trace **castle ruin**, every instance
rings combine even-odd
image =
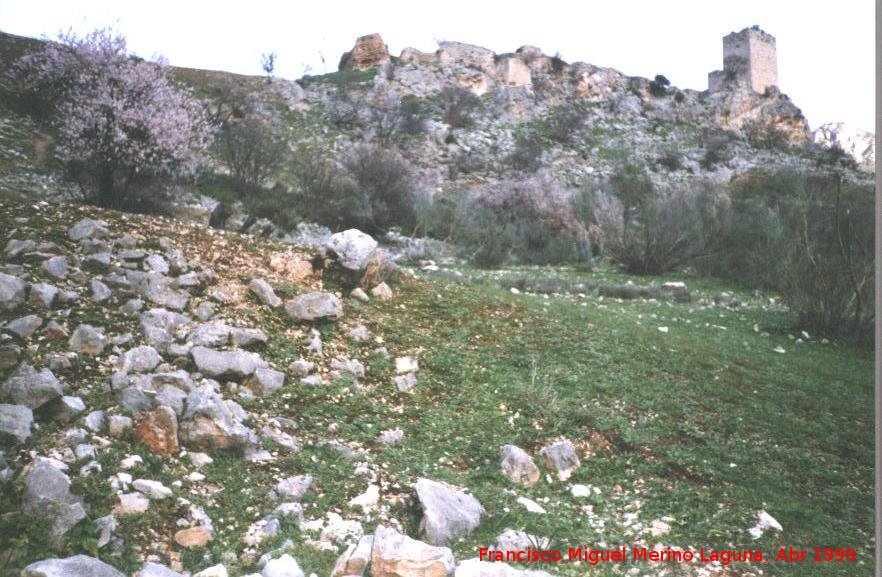
[[[768,87],[777,87],[777,68],[776,41],[773,36],[763,31],[757,25],[728,35],[723,38],[723,70],[712,71],[708,76],[709,91],[714,92],[731,87],[747,87],[758,93],[764,93]]]

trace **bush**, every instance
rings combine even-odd
[[[475,122],[476,113],[480,110],[482,103],[479,97],[470,91],[457,84],[445,86],[438,95],[443,106],[444,114],[444,122],[454,128],[466,128],[472,126]]]
[[[205,151],[213,138],[213,129],[202,105],[173,84],[163,63],[148,62],[129,55],[126,51],[125,39],[106,30],[98,30],[82,38],[70,34],[60,37],[60,43],[47,43],[41,52],[25,55],[14,64],[15,75],[27,95],[46,104],[57,136],[57,153],[66,166],[68,176],[78,183],[86,200],[103,206],[123,209],[156,210],[168,196],[167,180],[194,176],[205,160]]]
[[[404,138],[420,136],[426,132],[427,110],[423,100],[412,95],[408,95],[401,99],[390,97],[373,104],[368,108],[371,119],[370,125],[378,141],[384,144],[391,144],[402,141]]]
[[[788,305],[799,317],[800,324],[811,331],[852,338],[871,339],[874,320],[874,198],[872,185],[861,185],[844,182],[840,174],[834,172],[807,174],[791,171],[761,172],[751,174],[733,184],[730,191],[731,205],[719,235],[718,258],[703,264],[706,270],[746,283],[767,287],[782,293]]]
[[[527,172],[537,172],[542,166],[541,160],[543,152],[542,140],[534,133],[530,132],[525,134],[517,134],[516,141],[514,150],[506,159],[507,164],[514,169]]]
[[[610,259],[632,274],[662,274],[704,255],[707,251],[719,209],[725,200],[710,187],[701,186],[696,190],[681,189],[661,192],[656,190],[643,168],[631,163],[625,163],[611,176],[605,188],[594,192],[586,215],[595,240]]]
[[[283,163],[287,150],[287,141],[283,133],[280,120],[277,116],[255,101],[246,107],[247,111],[240,116],[231,116],[223,125],[216,142],[216,147],[221,160],[227,165],[240,196],[258,191],[266,180],[276,173]]]
[[[670,82],[664,75],[656,75],[654,79],[649,84],[649,91],[652,96],[660,98],[668,95],[668,87],[670,86]]]
[[[296,197],[299,210],[305,218],[337,230],[355,227],[372,234],[382,234],[392,227],[412,228],[416,223],[414,200],[415,177],[411,166],[397,154],[371,145],[361,145],[348,152],[340,165],[334,164],[330,151],[314,145],[301,145],[294,156],[294,174],[298,184]]]
[[[730,161],[734,157],[735,153],[733,146],[737,137],[733,134],[724,130],[716,129],[704,129],[702,135],[705,147],[705,153],[700,163],[703,168],[708,169],[712,169],[718,164],[724,163]]]
[[[583,110],[574,105],[566,105],[557,108],[550,116],[546,124],[546,134],[549,139],[562,144],[572,144],[584,127],[586,115]]]
[[[576,217],[570,194],[557,183],[543,176],[537,176],[525,180],[505,181],[487,185],[473,192],[461,206],[464,211],[456,238],[469,249],[471,258],[478,266],[493,267],[512,261],[534,264],[549,264],[579,261],[590,262],[591,256],[587,231]]]

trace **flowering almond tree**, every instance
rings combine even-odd
[[[57,154],[65,164],[71,177],[79,183],[86,199],[102,206],[118,208],[149,208],[166,196],[168,180],[195,175],[202,163],[215,132],[202,105],[187,93],[176,87],[169,78],[165,62],[149,62],[127,54],[125,38],[100,29],[80,38],[72,34],[62,35],[59,43],[47,43],[43,51],[23,56],[15,65],[15,73],[26,93],[46,104],[50,120],[57,133]]]

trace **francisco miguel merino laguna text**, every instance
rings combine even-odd
[[[727,565],[733,562],[763,562],[763,552],[759,550],[717,550],[701,548],[697,553],[690,550],[673,550],[669,548],[658,550],[651,550],[644,547],[633,547],[629,559],[628,548],[624,546],[618,549],[596,550],[584,547],[568,548],[565,555],[561,550],[551,549],[551,550],[528,548],[520,550],[492,550],[483,547],[479,549],[479,560],[492,562],[496,561],[530,563],[555,563],[580,561],[595,565],[602,563],[611,563],[631,561],[656,562],[708,562],[717,561],[722,565]]]

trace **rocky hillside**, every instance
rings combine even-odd
[[[868,149],[845,136],[836,137],[827,126],[813,136],[799,108],[775,88],[760,94],[736,85],[717,91],[680,90],[661,75],[654,80],[628,76],[616,70],[579,62],[567,63],[528,45],[506,54],[456,42],[441,42],[437,51],[428,54],[408,47],[397,57],[390,55],[378,34],[359,38],[352,50],[343,55],[340,72],[290,81],[187,69],[174,69],[178,80],[191,88],[220,115],[231,105],[231,94],[251,94],[279,113],[291,148],[312,144],[338,156],[364,141],[398,151],[417,171],[420,192],[433,196],[539,171],[573,188],[600,184],[624,161],[642,165],[660,188],[688,187],[700,182],[723,184],[755,167],[810,168],[827,161],[824,148],[838,143],[863,166],[868,167]],[[0,86],[3,115],[0,134],[3,168],[0,175],[6,189],[40,195],[65,195],[71,190],[58,179],[58,167],[53,162],[51,136],[42,134],[33,119],[12,104],[6,83]],[[216,201],[199,201],[199,193],[218,194],[210,185],[183,187],[182,192],[194,193],[181,213],[205,219]],[[6,64],[38,45],[37,41],[0,33],[0,48]],[[278,174],[274,184],[289,192],[299,185],[289,165]],[[461,89],[476,99],[470,102],[455,91]],[[214,169],[222,175],[227,170],[219,162]],[[868,180],[857,171],[853,178]]]

